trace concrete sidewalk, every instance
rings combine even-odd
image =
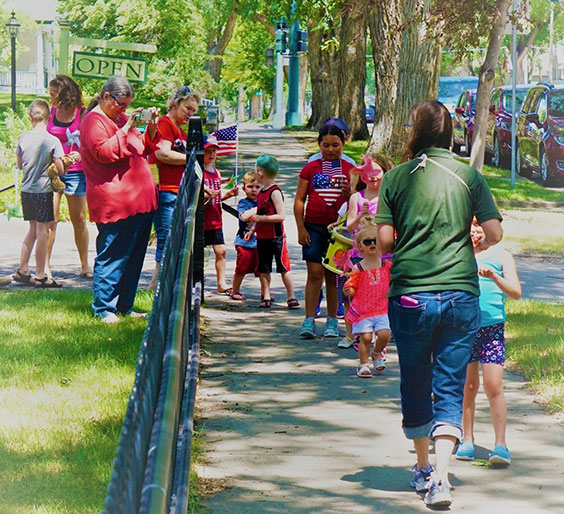
[[[415,457],[410,443],[402,436],[398,364],[394,346],[388,352],[388,368],[382,375],[360,380],[355,374],[357,359],[355,350],[336,350],[336,339],[300,340],[298,333],[303,317],[303,308],[290,312],[285,306],[285,293],[278,276],[273,275],[273,292],[277,299],[271,310],[256,309],[260,294],[257,280],[248,276],[242,286],[248,302],[237,302],[213,293],[215,283],[212,256],[207,268],[206,303],[203,313],[209,321],[205,340],[198,400],[207,453],[199,474],[227,488],[203,501],[203,511],[218,513],[319,513],[426,512],[422,498],[408,486]],[[519,376],[506,374],[506,389],[509,417],[507,437],[513,460],[509,469],[492,469],[453,459],[451,469],[454,501],[451,512],[542,513],[564,512],[564,431],[560,418],[543,413]],[[297,175],[305,159],[302,147],[292,138],[274,130],[251,124],[241,125],[241,151],[246,155],[271,152],[284,162],[280,182],[286,194],[288,240],[298,298],[303,302],[305,271],[297,241],[291,208]],[[477,458],[484,459],[492,449],[493,435],[486,398],[480,392],[476,417]],[[233,273],[235,219],[224,215],[228,249],[228,277]],[[525,279],[533,285],[538,282],[533,275]],[[323,329],[324,318],[318,320],[318,329]]]

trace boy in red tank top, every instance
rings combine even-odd
[[[276,261],[276,272],[280,274],[288,295],[287,304],[289,309],[298,307],[299,303],[294,294],[293,284],[290,273],[290,265],[289,254],[287,249],[283,224],[285,217],[283,194],[279,186],[275,184],[275,179],[278,173],[279,167],[278,161],[272,155],[262,155],[257,159],[256,168],[257,180],[261,186],[257,199],[257,207],[245,213],[248,220],[255,222],[255,230],[257,238],[257,248],[259,259],[258,270],[260,274],[261,296],[260,308],[271,308],[271,302],[270,287],[273,256]]]

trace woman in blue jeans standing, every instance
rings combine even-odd
[[[158,209],[154,217],[154,224],[157,238],[156,265],[152,280],[149,289],[155,288],[166,239],[170,230],[172,215],[175,205],[180,183],[186,164],[186,134],[182,127],[188,123],[189,118],[198,111],[200,100],[200,95],[190,91],[189,86],[183,86],[174,90],[167,103],[167,114],[161,117],[157,125],[157,131],[162,139],[159,144],[160,148],[156,151],[154,156],[158,167],[159,181],[159,192]]]
[[[462,438],[462,404],[466,367],[480,322],[477,268],[469,229],[474,215],[485,232],[481,244],[484,248],[499,242],[502,237],[501,218],[487,185],[478,171],[455,160],[449,150],[452,134],[452,123],[448,110],[436,100],[418,103],[411,111],[409,122],[409,135],[404,156],[407,162],[388,172],[382,181],[377,216],[379,244],[382,253],[393,252],[389,301],[389,317],[398,352],[400,366],[403,427],[406,437],[413,440],[417,456],[410,485],[418,491],[427,491],[425,503],[432,506],[448,506],[452,501],[448,479],[448,465],[455,443]],[[434,469],[429,462],[429,438],[434,439],[436,460]]]

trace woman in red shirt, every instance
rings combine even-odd
[[[125,77],[114,76],[107,80],[99,96],[93,99],[82,121],[80,138],[81,146],[80,151],[86,179],[86,195],[91,220],[97,223],[98,231],[94,271],[92,307],[95,315],[105,322],[111,323],[120,321],[116,313],[146,318],[146,314],[133,313],[132,308],[150,234],[153,214],[157,207],[157,190],[146,157],[148,153],[157,149],[156,144],[158,140],[156,127],[159,110],[151,107],[151,119],[143,136],[137,129],[135,116],[142,108],[135,109],[130,117],[124,113],[134,98],[133,88]]]
[[[166,239],[170,230],[172,215],[175,205],[180,183],[186,164],[186,134],[181,126],[187,124],[190,117],[197,112],[200,102],[200,96],[190,91],[189,86],[183,86],[174,90],[167,103],[167,114],[161,117],[157,125],[157,130],[161,138],[160,147],[155,153],[159,176],[159,193],[158,208],[154,217],[154,224],[157,238],[156,263],[155,269],[149,289],[155,288]]]

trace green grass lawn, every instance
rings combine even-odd
[[[147,321],[130,318],[117,325],[104,325],[92,317],[90,309],[91,295],[90,291],[39,291],[26,289],[21,291],[5,291],[0,293],[0,400],[0,479],[0,511],[12,514],[45,513],[99,513],[102,509],[129,395],[133,383],[136,360]],[[151,310],[152,294],[140,291],[135,305],[138,310]]]
[[[530,383],[532,390],[540,395],[541,400],[549,412],[564,412],[564,305],[558,304],[551,304],[529,300],[521,300],[517,301],[509,300],[507,304],[508,319],[507,328],[507,353],[509,367],[514,369],[523,374]]]

